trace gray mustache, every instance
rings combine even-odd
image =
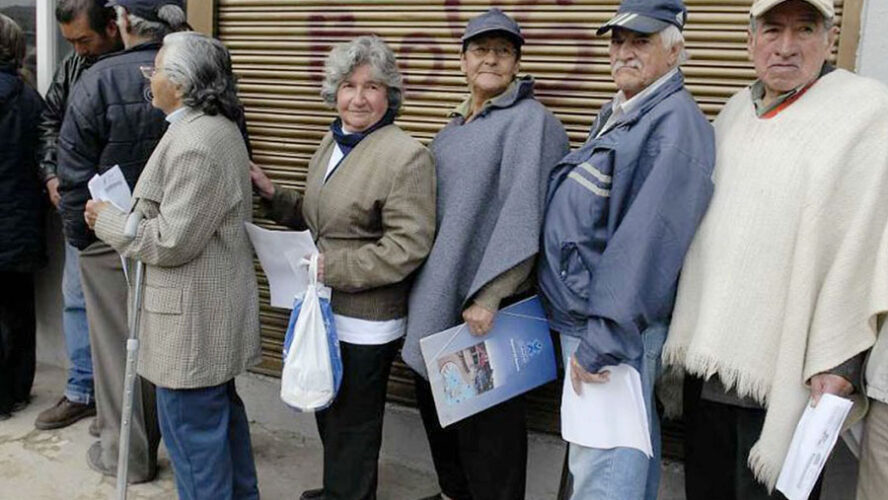
[[[617,61],[614,63],[613,70],[615,72],[624,68],[641,69],[641,64],[637,61],[631,61],[627,62],[621,61]]]

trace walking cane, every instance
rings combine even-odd
[[[126,345],[127,358],[126,356],[124,389],[119,441],[117,471],[117,500],[126,500],[128,484],[128,461],[133,410],[134,393],[137,369],[139,345],[139,330],[142,296],[142,284],[144,272],[144,263],[140,260],[135,260],[134,285],[132,301],[132,311],[129,324],[129,335]],[[140,213],[134,211],[127,220],[124,233],[129,238],[135,238],[142,217]]]

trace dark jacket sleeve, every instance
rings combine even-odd
[[[71,88],[82,70],[83,60],[73,53],[64,59],[57,69],[45,97],[46,105],[41,115],[39,127],[40,141],[38,175],[43,183],[57,176],[57,157],[58,139],[66,108],[68,96]]]
[[[577,359],[584,368],[591,372],[599,372],[602,367],[626,362],[635,363],[640,359],[643,349],[641,334],[649,325],[668,319],[674,304],[678,276],[687,250],[711,198],[713,186],[710,176],[712,164],[703,164],[674,147],[666,146],[655,152],[644,152],[640,161],[649,163],[648,173],[631,204],[610,239],[593,275],[588,303],[590,314],[585,335],[577,352]]]
[[[59,188],[61,199],[60,208],[65,236],[72,245],[81,250],[97,239],[84,221],[83,213],[86,202],[89,198],[88,182],[98,171],[100,159],[107,135],[104,130],[104,106],[98,93],[92,92],[81,81],[71,93],[69,105],[65,114],[59,137],[58,164],[57,174],[60,181]]]
[[[275,184],[275,192],[272,200],[267,200],[260,198],[260,205],[263,209],[265,214],[277,223],[300,231],[308,229],[307,225],[302,213],[303,195],[297,191]]]

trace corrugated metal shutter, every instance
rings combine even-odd
[[[506,2],[467,0],[408,1],[404,0],[289,1],[251,0],[216,0],[216,33],[231,49],[247,117],[255,160],[283,185],[302,189],[308,161],[334,116],[318,97],[324,59],[332,44],[363,34],[374,33],[384,38],[396,53],[406,80],[406,100],[397,124],[426,143],[446,123],[448,112],[466,96],[466,87],[458,66],[459,37],[467,20],[495,4],[518,19],[527,38],[521,63],[522,71],[537,78],[537,97],[557,114],[567,128],[575,146],[581,143],[599,108],[616,92],[609,74],[606,40],[594,37],[594,29],[615,13],[618,0],[533,0]],[[692,60],[684,66],[688,87],[709,117],[714,117],[727,98],[754,79],[754,73],[747,60],[746,43],[747,11],[752,0],[686,0],[690,17],[685,33]],[[260,282],[265,359],[259,370],[277,376],[280,372],[280,350],[288,312],[268,307],[268,284],[262,276]],[[531,427],[544,430],[556,429],[557,387],[552,385],[535,392],[530,399]],[[409,370],[399,363],[393,371],[390,387],[391,399],[407,402],[413,400]],[[859,0],[844,0],[846,4],[859,14]],[[842,37],[842,43],[856,43],[856,37]],[[844,8],[838,0],[839,23]],[[259,220],[262,225],[273,226],[268,220]]]

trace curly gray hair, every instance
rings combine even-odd
[[[325,62],[325,77],[322,85],[321,96],[328,105],[335,108],[336,104],[336,95],[340,85],[358,67],[365,64],[369,65],[372,73],[376,79],[387,87],[388,107],[395,112],[400,109],[403,99],[403,80],[398,68],[394,54],[385,42],[375,35],[359,36],[348,42],[344,42],[337,45],[331,50]]]
[[[200,110],[209,115],[221,114],[236,122],[241,112],[236,90],[236,82],[232,70],[231,58],[227,49],[221,42],[198,32],[185,31],[168,34],[163,41],[163,70],[170,81],[179,87],[182,94],[182,102],[188,107]]]

